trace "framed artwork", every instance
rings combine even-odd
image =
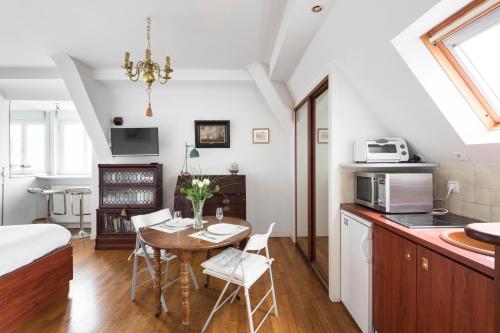
[[[329,133],[327,128],[318,128],[317,131],[317,143],[320,144],[327,144],[329,139]]]
[[[216,120],[218,121],[210,120],[195,120],[195,148],[230,148],[230,120]]]
[[[270,132],[269,128],[254,128],[253,131],[253,143],[256,144],[268,144],[270,141]]]

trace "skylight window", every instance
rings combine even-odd
[[[479,117],[485,126],[489,129],[500,129],[500,3],[496,1],[478,1],[473,2],[446,20],[422,37],[422,39],[434,56]]]

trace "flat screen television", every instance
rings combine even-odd
[[[111,150],[113,156],[119,156],[142,155],[155,156],[159,155],[158,132],[158,128],[111,128]]]

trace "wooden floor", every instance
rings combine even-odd
[[[20,329],[21,332],[178,332],[180,295],[177,283],[165,291],[170,312],[157,319],[154,315],[153,287],[149,285],[139,288],[135,302],[130,301],[130,289],[132,262],[126,261],[131,251],[94,251],[94,242],[90,240],[78,240],[73,242],[74,250],[74,279],[71,283],[69,298],[57,301]],[[279,313],[279,317],[270,316],[259,331],[263,333],[324,332],[360,332],[341,303],[330,303],[327,293],[290,239],[286,238],[272,238],[270,242],[270,253],[276,260],[273,268]],[[192,321],[192,332],[199,332],[218,297],[222,284],[213,278],[208,289],[203,287],[204,278],[199,263],[203,260],[204,254],[195,255],[193,267],[201,286],[200,290],[191,289]],[[226,304],[214,317],[207,332],[216,333],[240,333],[249,332],[245,305],[243,299],[231,305]],[[252,302],[254,306],[267,289],[269,281],[266,275],[252,287]],[[259,320],[270,303],[263,307],[254,316],[254,320]],[[177,274],[176,263],[172,273]]]

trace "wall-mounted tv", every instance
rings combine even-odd
[[[121,156],[142,155],[155,156],[159,155],[158,132],[158,128],[111,128],[111,150],[113,156]]]

